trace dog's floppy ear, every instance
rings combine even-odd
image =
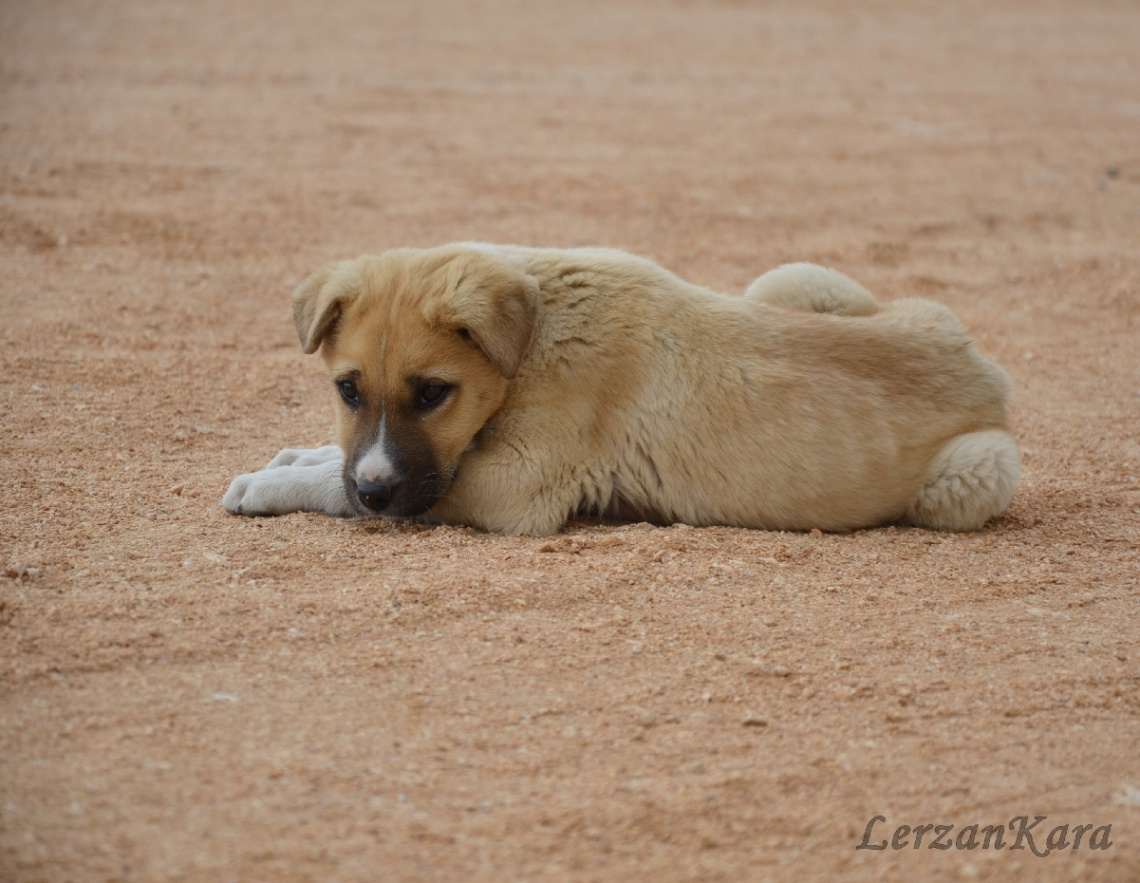
[[[293,293],[293,313],[296,330],[304,352],[310,354],[316,352],[339,318],[343,309],[359,295],[362,282],[358,261],[342,261],[330,264],[308,277]]]
[[[465,331],[506,379],[515,378],[535,330],[539,301],[538,282],[508,260],[486,255],[465,256],[452,260],[453,282],[448,293],[444,319],[445,323],[456,330]]]

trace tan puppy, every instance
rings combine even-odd
[[[338,446],[280,453],[264,470],[236,478],[223,500],[229,512],[254,515],[304,510],[447,521],[508,533],[550,534],[576,513],[614,514],[666,523],[841,531],[901,521],[933,528],[974,530],[1006,509],[1018,478],[1018,451],[1006,429],[1009,382],[1003,370],[980,354],[960,322],[945,307],[919,299],[880,306],[866,289],[839,273],[809,264],[788,265],[759,278],[741,298],[692,286],[647,260],[611,249],[538,249],[470,243],[425,250],[397,250],[331,265],[310,277],[294,294],[294,321],[305,353],[321,351],[338,394]]]

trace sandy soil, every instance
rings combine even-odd
[[[0,879],[6,881],[215,880],[1140,880],[1140,53],[1140,11],[1133,2],[973,3],[837,3],[651,2],[62,2],[0,4]],[[227,517],[218,504],[230,478],[291,447],[328,442],[333,404],[318,362],[298,350],[287,295],[302,277],[331,258],[459,239],[627,247],[699,283],[735,292],[779,262],[807,259],[839,267],[887,298],[926,295],[952,306],[1014,378],[1025,474],[1009,513],[980,534],[956,535],[893,528],[836,536],[577,523],[552,541],[304,515],[258,520]],[[1045,815],[1034,842],[1058,825],[1111,825],[1109,849],[1054,850],[856,850],[876,814],[875,843],[905,824],[988,825]]]

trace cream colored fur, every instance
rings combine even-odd
[[[937,529],[974,530],[1006,509],[1018,478],[1018,449],[1007,431],[1008,376],[979,352],[962,324],[943,306],[917,298],[880,305],[866,289],[836,271],[808,264],[786,265],[755,280],[744,297],[719,294],[687,283],[649,261],[612,249],[537,249],[468,243],[424,251],[405,250],[359,261],[400,261],[401,278],[415,280],[448,260],[462,262],[466,309],[482,295],[492,302],[501,278],[524,278],[528,307],[511,315],[510,339],[521,340],[501,408],[484,424],[471,430],[471,442],[453,468],[454,482],[426,517],[509,533],[550,534],[576,513],[609,513],[664,522],[777,529],[841,531],[902,521]],[[229,511],[260,514],[259,498],[272,496],[275,512],[285,511],[271,469],[236,479],[224,502]],[[446,335],[437,302],[453,296],[429,291],[426,283],[414,306]],[[334,321],[318,311],[319,284],[298,301],[309,328]],[[322,493],[296,491],[297,507],[346,514],[343,500],[326,507],[305,505]],[[373,293],[399,322],[401,291]],[[326,462],[313,467],[313,482],[329,481]]]

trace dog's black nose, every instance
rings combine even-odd
[[[395,489],[395,485],[383,483],[357,482],[357,489],[358,497],[363,505],[372,511],[381,512],[389,505]]]

